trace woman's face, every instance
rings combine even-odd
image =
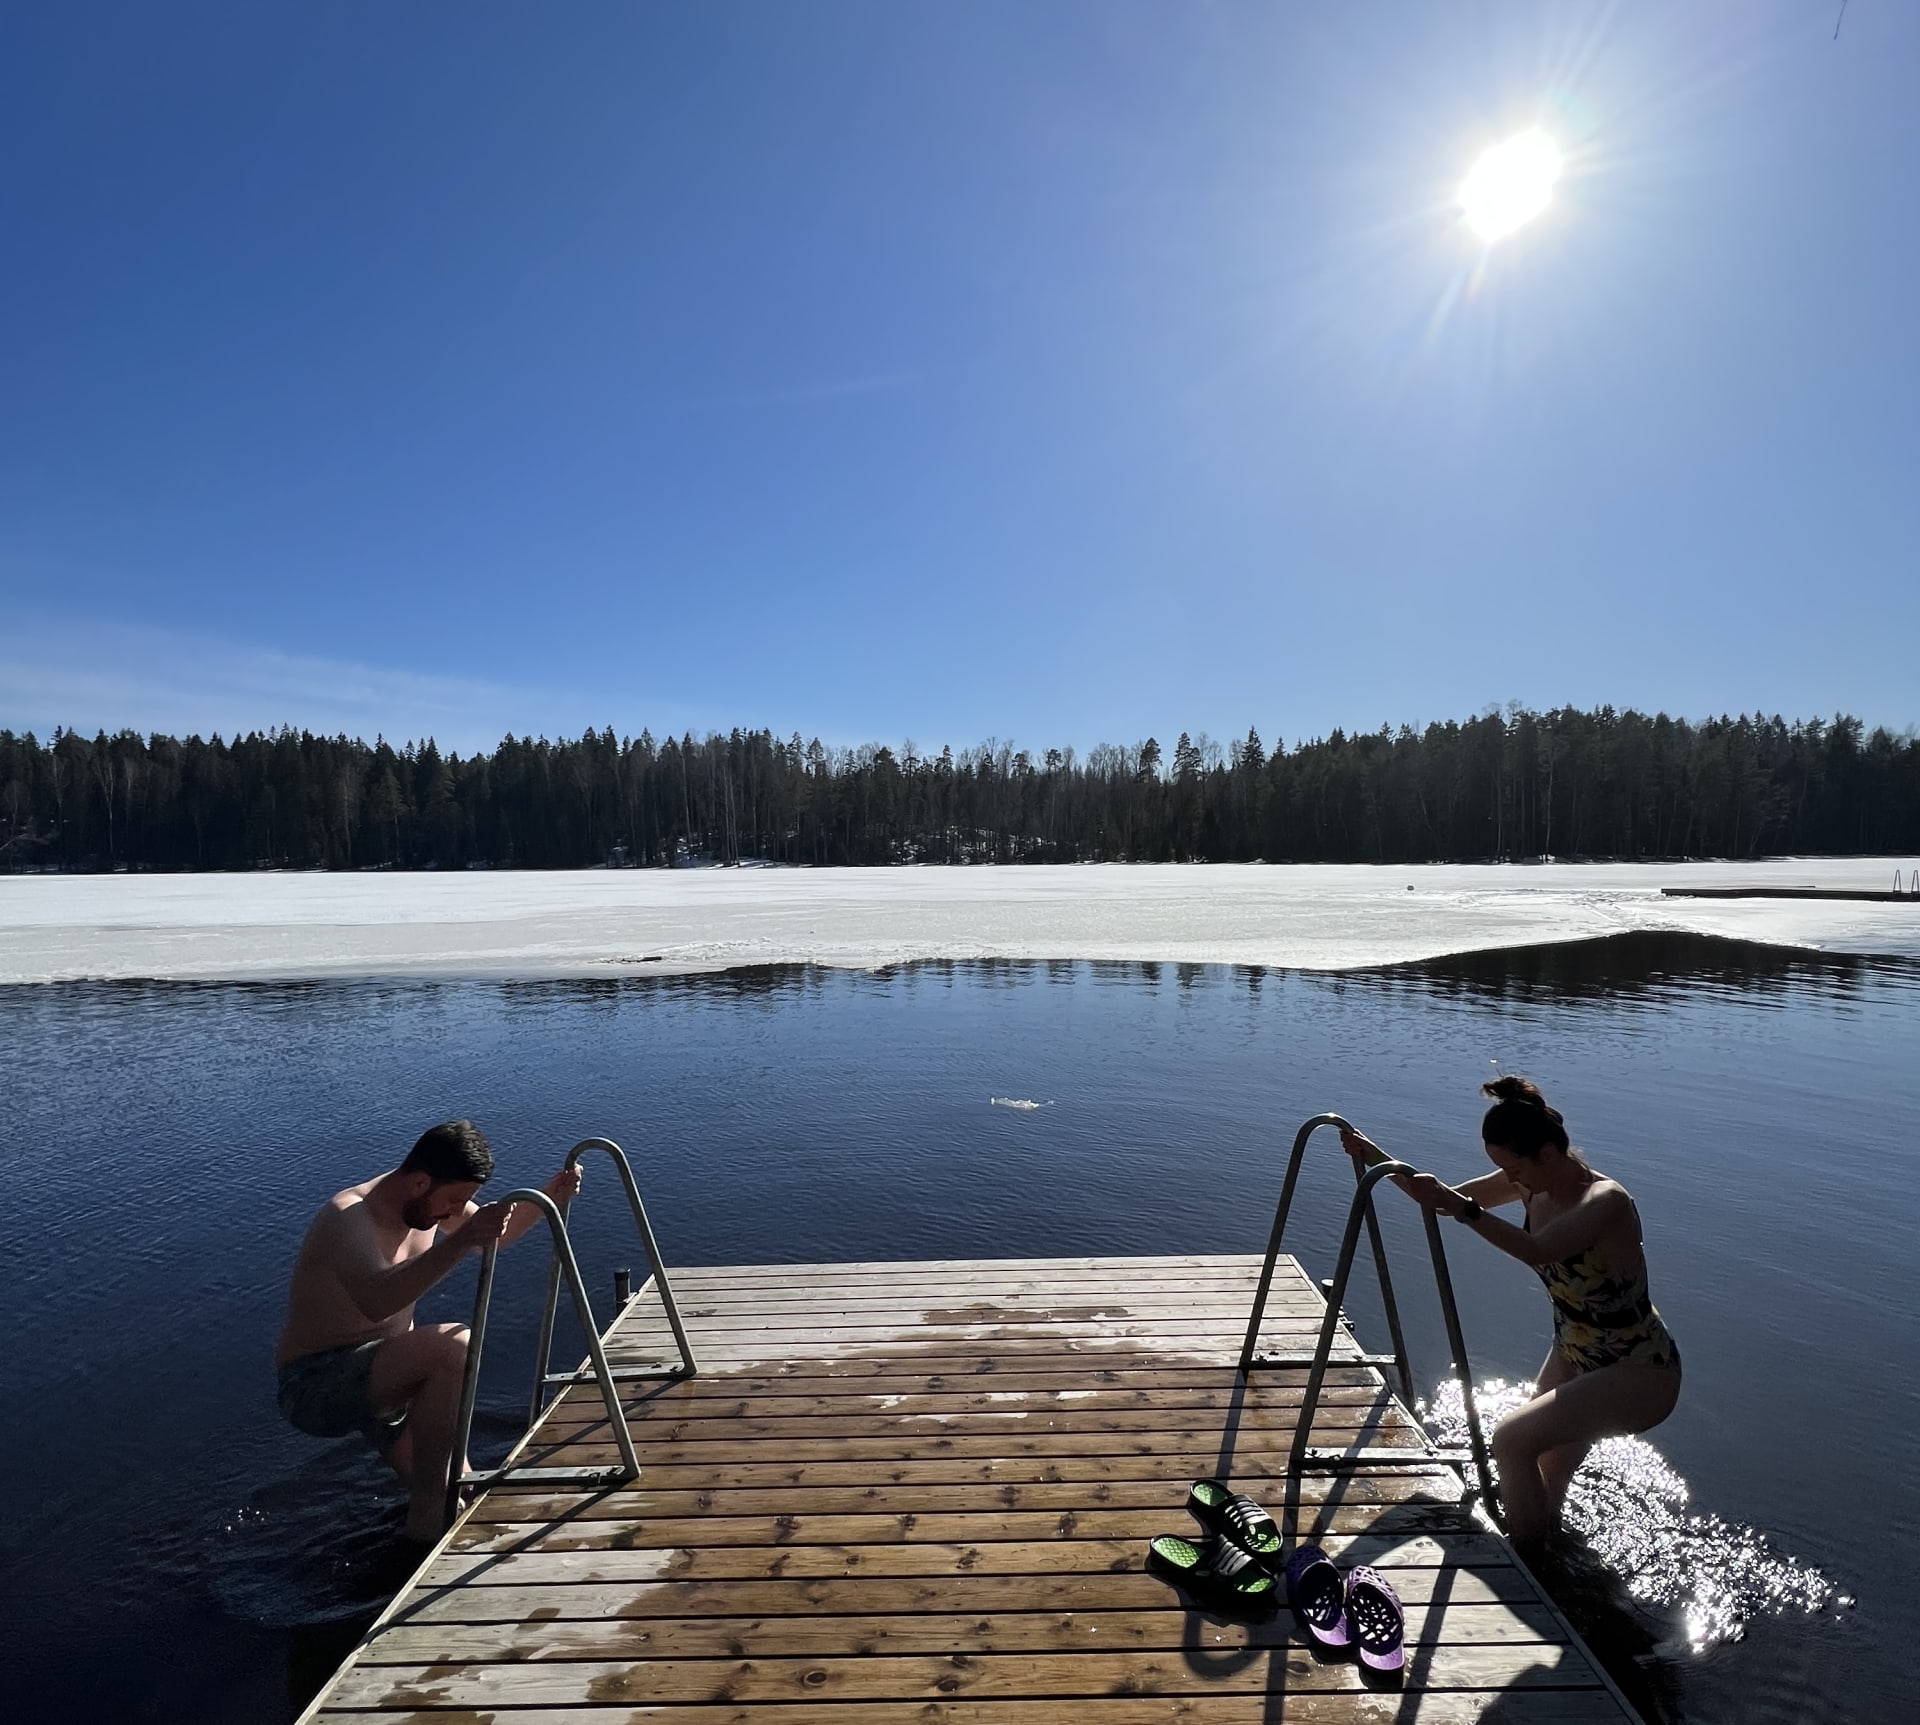
[[[1522,1190],[1531,1193],[1539,1189],[1541,1170],[1540,1159],[1523,1156],[1503,1146],[1486,1141],[1484,1147],[1490,1160]]]

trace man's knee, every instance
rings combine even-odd
[[[429,1360],[436,1373],[464,1371],[469,1346],[470,1334],[467,1325],[447,1324],[434,1327],[432,1341],[429,1345]]]

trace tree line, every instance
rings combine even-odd
[[[1412,862],[1536,857],[1683,858],[1779,854],[1920,854],[1920,741],[1843,716],[1794,722],[1754,715],[1692,721],[1610,708],[1537,712],[1514,706],[1467,720],[1264,745],[1256,730],[1226,745],[1182,733],[1169,756],[1157,741],[1035,753],[994,739],[971,749],[839,748],[753,729],[658,740],[589,729],[578,739],[506,738],[490,753],[442,753],[433,740],[403,746],[283,729],[224,739],[56,730],[49,741],[0,730],[0,869],[151,870],[652,866],[759,861],[799,865],[1115,861]]]

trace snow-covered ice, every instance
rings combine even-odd
[[[1908,858],[1686,864],[1342,866],[1201,865],[341,874],[0,876],[0,984],[85,979],[263,980],[374,977],[550,978],[705,971],[782,962],[871,969],[929,959],[1139,960],[1333,970],[1648,929],[1682,930],[1853,954],[1920,958],[1920,903],[1663,899],[1663,885],[1801,885],[1886,891]]]

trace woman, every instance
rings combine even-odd
[[[1451,1188],[1427,1173],[1393,1178],[1421,1206],[1458,1219],[1488,1242],[1534,1268],[1545,1283],[1554,1309],[1554,1344],[1537,1378],[1533,1399],[1501,1421],[1492,1438],[1509,1534],[1517,1542],[1536,1543],[1557,1526],[1569,1483],[1591,1445],[1603,1437],[1644,1432],[1667,1418],[1677,1403],[1682,1373],[1678,1347],[1649,1298],[1638,1213],[1626,1189],[1592,1169],[1571,1145],[1561,1116],[1528,1079],[1508,1075],[1482,1087],[1495,1100],[1482,1121],[1482,1139],[1495,1171]],[[1359,1132],[1344,1131],[1342,1146],[1361,1163],[1383,1154]],[[1522,1227],[1488,1212],[1511,1202],[1523,1205]]]

